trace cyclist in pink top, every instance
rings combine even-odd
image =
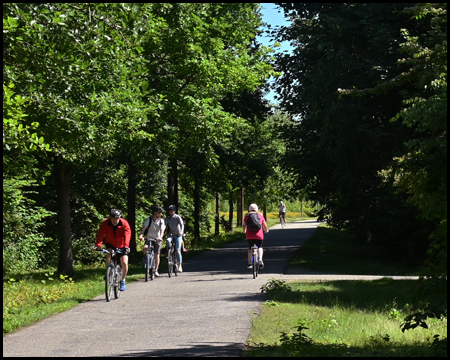
[[[255,243],[258,248],[259,265],[261,269],[265,266],[262,260],[263,254],[263,250],[262,245],[264,237],[264,232],[268,233],[269,229],[268,228],[265,220],[262,214],[258,210],[258,206],[255,204],[251,204],[249,207],[249,213],[246,214],[244,218],[243,231],[246,235],[246,240],[247,238],[249,248],[248,253],[248,262],[247,269],[252,267],[251,263],[252,251],[251,249]],[[248,216],[253,213],[256,213],[259,217],[261,226],[259,230],[255,231],[250,230],[247,226]]]

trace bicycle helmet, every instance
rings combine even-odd
[[[112,209],[111,209],[110,213],[110,217],[119,218],[123,215],[122,214],[120,210],[114,208]]]
[[[251,204],[249,207],[249,211],[258,211],[258,206],[255,204]]]
[[[164,209],[162,207],[158,206],[154,206],[152,209],[152,213],[160,212],[164,212]]]
[[[170,205],[168,208],[169,212],[171,210],[176,211],[176,209],[177,209],[175,205]]]

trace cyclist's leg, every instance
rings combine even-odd
[[[154,247],[155,263],[155,271],[158,271],[160,261],[161,243],[163,242],[157,241],[154,243]]]
[[[252,248],[254,244],[253,240],[247,240],[248,242],[248,265],[252,264],[251,263],[252,255]]]
[[[121,267],[122,271],[121,280],[124,281],[125,281],[128,270],[128,255],[122,255],[120,258]]]
[[[175,247],[178,261],[179,265],[180,270],[181,269],[182,263],[182,256],[181,252],[182,240],[182,236],[178,236],[180,237],[174,237],[175,241]]]
[[[106,266],[107,268],[110,265],[111,261],[111,254],[109,253],[107,254],[106,255],[106,260],[105,258]],[[105,248],[106,250],[113,249],[114,251],[115,247],[110,244],[106,243],[105,244]]]

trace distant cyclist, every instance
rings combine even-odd
[[[258,206],[255,204],[251,204],[249,207],[249,211],[244,218],[243,231],[246,235],[246,238],[248,242],[248,263],[247,268],[252,268],[251,260],[252,256],[252,252],[251,248],[256,244],[258,251],[259,265],[261,269],[264,267],[263,258],[263,250],[262,246],[264,237],[263,231],[267,233],[269,230],[267,226],[266,222],[262,214],[258,210]],[[250,214],[255,213],[259,218],[260,224],[261,226],[259,230],[252,230],[247,227],[247,224]]]
[[[278,209],[279,215],[283,217],[285,224],[286,222],[286,206],[283,201],[280,201],[280,206],[279,204]]]
[[[126,288],[125,281],[128,269],[128,254],[130,250],[129,248],[131,237],[131,229],[129,224],[125,219],[121,218],[122,214],[119,209],[111,209],[109,218],[105,219],[100,226],[97,236],[96,244],[94,246],[94,250],[96,250],[101,246],[104,239],[105,239],[105,249],[114,249],[119,248],[125,250],[125,254],[117,254],[119,260],[121,265],[122,271],[120,290],[124,292]],[[107,253],[106,260],[106,266],[108,267],[111,261],[111,255]]]
[[[143,251],[144,255],[147,253],[150,243],[150,239],[154,239],[157,241],[154,243],[155,265],[155,276],[160,276],[158,271],[160,260],[161,245],[165,228],[165,224],[164,219],[161,218],[163,210],[163,208],[159,206],[154,206],[152,209],[152,217],[147,218],[144,222],[139,237],[140,240],[144,241],[144,233],[148,226],[148,231],[145,237],[146,237],[145,243]]]
[[[179,215],[175,213],[176,209],[177,209],[175,205],[170,205],[168,209],[169,215],[166,219],[166,226],[168,230],[167,244],[167,248],[169,248],[171,242],[175,240],[175,246],[177,255],[179,262],[179,272],[182,272],[182,258],[181,249],[184,231],[184,226],[183,219]]]

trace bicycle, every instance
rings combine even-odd
[[[115,248],[117,249],[101,249],[99,248],[95,251],[100,251],[104,253],[111,253],[111,262],[108,266],[106,270],[105,281],[105,293],[106,301],[109,302],[112,296],[112,293],[114,289],[114,295],[115,299],[118,299],[120,295],[121,270],[121,268],[118,264],[118,260],[116,254],[127,254],[123,249]]]
[[[168,276],[171,277],[173,272],[177,277],[179,266],[176,248],[175,247],[175,239],[172,239],[169,246],[167,255],[168,259]]]
[[[252,257],[251,262],[253,274],[253,278],[255,279],[258,275],[259,269],[259,261],[258,252],[258,248],[256,244],[253,244],[255,245],[251,248],[252,250]]]
[[[154,243],[155,241],[156,243],[156,239],[149,238],[149,249],[146,254],[145,267],[146,267],[145,274],[145,282],[148,282],[149,278],[151,279],[149,280],[153,280],[155,276],[155,270],[156,272],[155,266]]]
[[[286,225],[285,219],[284,218],[283,213],[280,213],[280,220],[281,228],[284,228]]]

